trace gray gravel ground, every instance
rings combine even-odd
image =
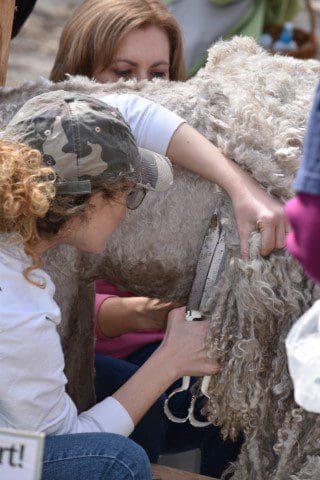
[[[64,25],[76,6],[83,0],[50,0],[38,0],[36,6],[16,38],[11,41],[10,48],[9,65],[6,85],[15,86],[26,80],[33,80],[41,75],[48,78],[58,46],[60,34]]]

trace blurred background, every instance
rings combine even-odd
[[[10,48],[9,65],[6,86],[16,86],[24,81],[33,80],[40,76],[48,77],[52,66],[62,28],[73,11],[83,0],[37,0],[35,8],[16,37],[11,41]],[[190,7],[194,11],[188,17],[192,23],[193,29],[188,31],[189,25],[183,25],[183,11],[182,4],[188,0],[163,0],[176,15],[184,32],[186,49],[192,57],[200,53],[192,51],[197,38],[190,38],[189,32],[197,31],[200,35],[205,26],[201,24],[201,17],[196,31],[194,27],[199,5],[204,4],[207,0],[189,0]],[[211,4],[208,8],[216,8],[219,16],[226,18],[225,26],[226,32],[221,32],[218,27],[216,34],[217,38],[222,35],[232,36],[232,22],[235,22],[234,16],[245,16],[249,9],[256,0],[239,0],[227,5],[215,7]],[[299,12],[292,20],[294,27],[302,29],[306,32],[310,32],[310,22],[309,13],[304,0],[299,0],[301,7]],[[314,14],[317,35],[320,39],[320,0],[310,0],[309,3],[312,7]],[[281,3],[290,4],[289,0],[267,0],[279,7]],[[194,59],[190,58],[187,67],[191,73]],[[255,18],[255,23],[249,27],[257,30],[257,22]],[[241,29],[246,33],[247,25]],[[314,55],[320,59],[319,51]],[[242,33],[240,28],[236,33]],[[231,5],[238,3],[237,7]],[[216,3],[224,3],[221,1]]]

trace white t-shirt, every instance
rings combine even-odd
[[[111,94],[109,95],[96,95],[96,98],[118,109],[128,124],[129,124],[134,136],[139,147],[145,148],[156,152],[165,156],[170,141],[175,130],[185,121],[176,114],[153,102],[133,94]]]
[[[110,432],[129,436],[135,427],[126,409],[114,397],[108,397],[90,409],[78,415],[75,405],[65,390],[64,359],[57,327],[61,320],[60,310],[53,298],[55,288],[48,274],[39,268],[31,273],[34,279],[44,279],[46,287],[42,289],[26,280],[22,273],[31,262],[21,245],[13,245],[8,242],[8,237],[0,234],[0,427],[42,431],[49,435],[88,432]],[[168,110],[149,101],[131,94],[118,95],[112,94],[98,98],[118,109],[129,124],[139,146],[153,150],[161,154],[165,154],[172,136],[177,128],[184,120]]]

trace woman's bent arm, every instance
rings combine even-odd
[[[259,229],[261,234],[261,255],[268,255],[271,251],[285,246],[285,235],[289,228],[289,224],[284,214],[283,205],[265,192],[253,178],[233,161],[224,156],[220,150],[173,112],[144,98],[131,94],[113,94],[98,97],[103,101],[119,109],[121,113],[129,124],[139,146],[167,155],[174,164],[179,165],[217,184],[225,190],[231,198],[240,240],[240,255],[247,258],[249,254],[249,238],[251,233]]]
[[[179,126],[172,136],[167,152],[168,157],[176,164],[184,167],[217,184],[225,190],[231,198],[240,239],[240,249],[242,257],[247,257],[249,253],[249,236],[255,230],[259,229],[261,233],[261,255],[268,255],[273,249],[285,247],[285,234],[289,227],[285,217],[282,204],[267,194],[252,177],[234,162],[223,155],[220,150],[189,125],[185,123]]]

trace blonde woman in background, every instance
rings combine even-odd
[[[184,375],[200,375],[217,373],[218,365],[207,357],[204,343],[208,322],[186,322],[184,308],[170,311],[166,338],[161,347],[121,388],[80,414],[65,389],[64,358],[57,328],[61,321],[61,312],[54,299],[55,287],[50,277],[42,268],[42,255],[55,246],[65,243],[85,252],[102,253],[108,238],[129,209],[138,209],[148,190],[163,191],[170,187],[173,179],[170,161],[162,155],[137,147],[130,128],[118,110],[101,100],[86,95],[57,91],[43,94],[28,101],[6,127],[4,140],[0,141],[0,421],[0,428],[45,432],[46,437],[41,480],[151,480],[150,464],[142,448],[127,438],[146,412],[173,381]]]
[[[145,79],[162,78],[172,80],[185,80],[185,74],[183,58],[183,46],[181,32],[175,19],[161,2],[156,0],[89,0],[80,5],[76,10],[62,31],[59,47],[50,77],[55,82],[64,80],[67,73],[71,75],[83,75],[94,78],[103,83],[116,81],[120,78],[136,78],[140,80]]]

